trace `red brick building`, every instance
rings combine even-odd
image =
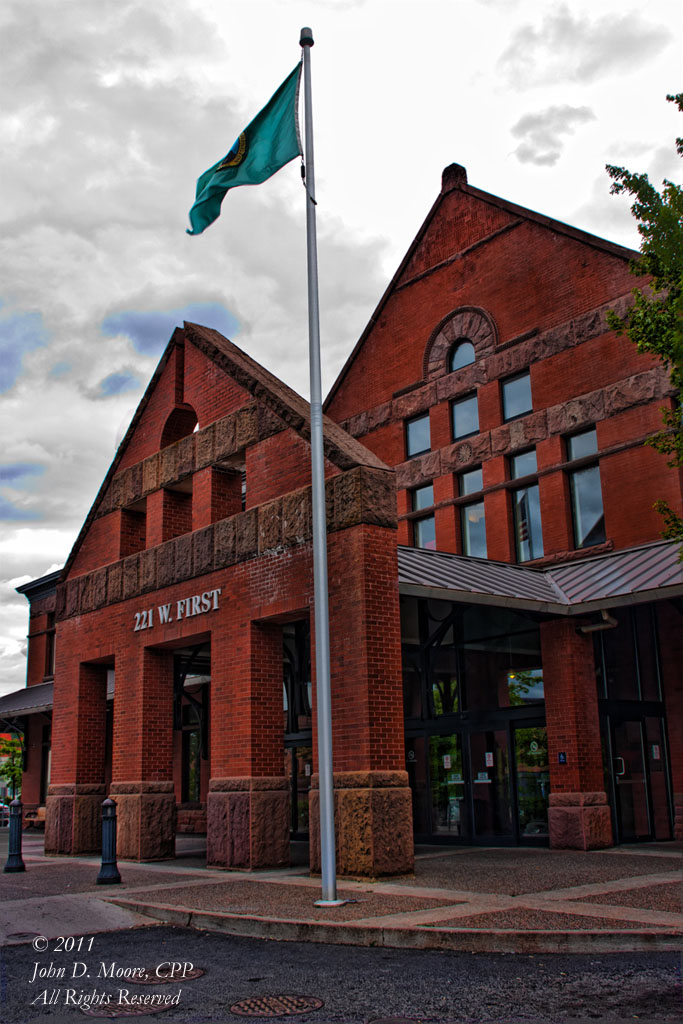
[[[378,874],[410,870],[413,838],[473,843],[546,843],[583,849],[632,840],[683,837],[683,574],[674,545],[660,542],[656,497],[681,508],[682,475],[644,443],[661,425],[661,408],[675,401],[664,368],[607,329],[605,314],[630,302],[632,252],[478,190],[456,164],[444,170],[442,191],[327,399],[326,436],[335,797],[340,872]],[[216,332],[190,324],[175,331],[62,573],[21,588],[31,602],[28,689],[3,699],[0,715],[28,723],[24,802],[47,803],[46,848],[62,854],[97,848],[99,807],[106,792],[118,801],[120,856],[145,859],[171,855],[176,828],[206,830],[209,864],[228,867],[283,863],[291,834],[311,834],[312,865],[316,865],[315,686],[310,660],[311,602],[309,419],[308,404]],[[48,710],[52,702],[52,761],[47,778]]]

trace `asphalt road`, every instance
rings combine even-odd
[[[152,995],[178,998],[176,1004],[141,1020],[166,1024],[237,1024],[242,1018],[230,1008],[241,1000],[280,995],[315,997],[323,1006],[305,1013],[256,1018],[280,1022],[363,1024],[392,1017],[444,1024],[544,1024],[604,1022],[611,1024],[672,1024],[681,1020],[680,958],[675,954],[619,954],[588,956],[491,955],[286,943],[231,937],[162,925],[86,936],[70,950],[54,939],[46,950],[37,952],[29,944],[0,949],[0,1021],[4,1024],[51,1024],[102,1019],[85,1015],[81,1008],[95,992],[99,1010],[110,1013],[122,989],[129,1008],[145,1009],[134,999]],[[135,967],[167,971],[167,962],[202,968],[204,975],[192,979],[189,966],[174,968],[178,980],[163,984],[141,985],[127,977]]]

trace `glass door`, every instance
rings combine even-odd
[[[513,827],[507,729],[491,729],[479,732],[472,731],[469,735],[469,745],[474,835],[478,841],[513,836]]]
[[[612,771],[615,795],[615,805],[619,842],[651,838],[650,809],[647,782],[643,731],[641,720],[612,722]]]
[[[513,744],[515,763],[515,775],[517,799],[517,820],[520,842],[533,843],[534,839],[548,839],[548,807],[550,787],[550,775],[548,753],[547,732],[544,725],[513,725]]]
[[[611,759],[611,773],[616,824],[617,842],[624,842],[653,839],[668,840],[672,835],[670,798],[665,734],[662,719],[655,715],[634,719],[617,719],[613,716],[610,721]]]
[[[464,772],[462,739],[459,733],[429,737],[429,768],[431,799],[431,829],[433,834],[460,837],[470,834],[466,782]]]

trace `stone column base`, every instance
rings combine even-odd
[[[138,861],[151,861],[175,858],[176,805],[173,782],[167,781],[134,781],[112,783],[109,794],[117,806],[117,858]]]
[[[548,819],[549,826],[550,847],[556,849],[577,849],[581,850],[602,849],[613,845],[611,815],[605,792],[589,792],[585,793],[550,793]]]
[[[361,771],[335,773],[333,778],[337,872],[341,875],[372,877],[408,873],[414,871],[414,852],[411,792],[406,771]],[[310,846],[311,870],[318,873],[321,869],[320,842],[320,821],[318,776],[313,776],[309,798]]]
[[[673,801],[674,805],[674,833],[673,838],[676,840],[683,840],[683,793],[674,793]]]
[[[234,777],[210,779],[207,803],[207,867],[228,869],[270,867],[288,865],[290,860],[289,837],[289,803],[290,799],[289,782],[286,777]]]
[[[101,852],[101,813],[102,803],[106,797],[106,789],[104,785],[86,784],[49,785],[46,801],[45,834],[45,853],[50,854],[69,854]]]

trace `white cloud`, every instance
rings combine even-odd
[[[498,65],[510,84],[521,89],[563,80],[585,84],[619,73],[631,74],[665,49],[675,38],[673,30],[661,24],[653,24],[647,15],[636,10],[618,12],[614,9],[597,17],[575,11],[565,4],[545,14],[538,24],[524,24],[513,32],[508,45],[499,59]]]
[[[556,164],[561,155],[563,147],[562,135],[573,134],[576,126],[595,119],[595,114],[587,107],[574,107],[567,105],[550,107],[538,112],[524,115],[511,129],[512,135],[522,140],[514,152],[521,163],[530,163],[542,166],[552,166]]]

